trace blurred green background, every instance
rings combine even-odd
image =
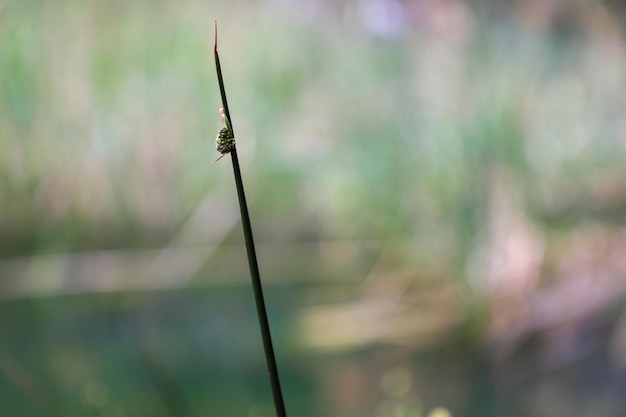
[[[289,415],[303,417],[625,416],[626,412],[626,122],[626,7],[619,1],[367,0],[339,2],[312,0],[232,1],[0,1],[0,416],[234,416],[267,417],[274,415],[246,262],[230,158],[214,164],[220,102],[212,56],[213,20],[219,20],[219,48]]]

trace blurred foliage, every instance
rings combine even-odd
[[[328,15],[323,32],[312,23],[295,26],[283,16],[241,13],[225,23],[223,35],[229,82],[243,141],[259,146],[241,151],[249,154],[253,197],[262,205],[279,205],[279,216],[293,216],[301,210],[320,210],[313,228],[331,237],[351,238],[414,235],[414,231],[435,223],[438,229],[453,226],[455,237],[480,226],[480,209],[491,170],[501,167],[520,178],[522,191],[538,215],[557,217],[544,194],[572,193],[563,199],[586,199],[584,178],[600,175],[621,177],[620,112],[623,62],[614,59],[617,47],[598,42],[590,47],[562,48],[518,27],[466,28],[480,23],[467,15],[445,34],[416,33],[391,39],[372,37],[357,26]],[[2,230],[38,246],[86,247],[128,244],[128,227],[139,232],[172,231],[218,181],[224,170],[205,171],[213,131],[220,121],[211,106],[216,94],[210,59],[210,24],[199,4],[176,5],[161,1],[150,7],[123,4],[78,6],[70,2],[43,6],[35,1],[5,5],[2,30],[3,199]],[[600,78],[593,62],[612,61]],[[308,200],[305,207],[292,207],[299,198]],[[119,233],[117,238],[99,230],[97,226]]]
[[[510,19],[488,25],[461,3],[442,1],[440,23],[424,3],[421,13],[389,33],[371,34],[359,19],[347,20],[350,13],[365,14],[367,2],[342,9],[344,16],[320,9],[314,17],[296,16],[294,4],[267,6],[252,4],[223,20],[225,66],[253,201],[274,231],[292,239],[313,233],[319,238],[355,239],[424,236],[423,229],[437,230],[462,258],[488,215],[485,210],[495,169],[510,175],[535,221],[551,226],[568,219],[570,223],[604,215],[620,222],[626,196],[610,195],[611,201],[599,201],[596,181],[620,181],[624,174],[621,117],[624,64],[620,38],[605,40],[602,28],[596,30],[575,43],[547,31],[542,34]],[[158,244],[170,235],[209,192],[229,174],[223,164],[208,168],[213,136],[219,123],[214,76],[209,53],[211,7],[188,1],[184,6],[167,2],[76,5],[70,1],[44,5],[37,2],[10,2],[4,5],[2,31],[2,216],[3,254]],[[599,75],[596,62],[605,62]]]
[[[264,277],[271,287],[280,342],[290,344],[284,367],[295,415],[380,416],[465,416],[561,416],[622,415],[626,405],[617,394],[624,384],[626,322],[623,317],[626,199],[626,95],[625,15],[621,2],[548,2],[533,0],[505,3],[486,0],[361,0],[335,4],[313,0],[257,2],[79,1],[0,1],[0,295],[0,375],[0,400],[12,399],[4,415],[99,415],[166,415],[167,406],[155,404],[161,379],[168,392],[181,392],[195,412],[216,406],[225,415],[269,416],[265,388],[252,312],[236,286],[223,300],[203,287],[247,282],[228,158],[214,165],[214,138],[220,126],[219,99],[211,55],[213,18],[219,19],[221,58]],[[232,327],[232,318],[246,316],[245,329]],[[611,392],[598,396],[588,380]],[[147,393],[146,380],[157,385]]]

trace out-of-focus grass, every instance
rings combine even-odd
[[[308,236],[349,239],[434,236],[463,258],[486,219],[486,200],[501,171],[512,177],[526,207],[542,221],[574,220],[605,213],[618,217],[625,198],[603,189],[623,176],[621,118],[624,59],[614,41],[591,37],[562,50],[559,43],[516,27],[480,27],[480,19],[463,7],[457,25],[439,34],[410,29],[398,38],[375,37],[354,21],[347,22],[319,12],[328,22],[295,22],[255,5],[249,11],[234,5],[232,14],[223,20],[226,81],[233,92],[233,105],[253,203],[261,219],[262,236],[283,233],[289,238]],[[4,7],[1,30],[2,139],[2,229],[4,254],[154,244],[165,239],[218,183],[230,180],[222,166],[209,166],[217,124],[214,76],[208,55],[212,7],[190,2],[182,6],[168,3],[94,4],[11,2]]]
[[[3,230],[15,237],[3,242],[7,251],[22,251],[20,243],[34,250],[67,249],[126,244],[147,239],[142,234],[171,229],[186,212],[180,207],[193,207],[216,178],[199,174],[208,152],[210,100],[214,90],[206,53],[208,42],[201,26],[185,24],[194,18],[193,10],[182,11],[171,5],[161,3],[153,7],[121,4],[80,6],[70,2],[44,5],[27,2],[10,4],[4,9],[2,30],[3,140]]]

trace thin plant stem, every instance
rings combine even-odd
[[[236,146],[230,151],[241,215],[242,223],[252,284],[264,349],[277,417],[287,417],[271,336],[256,255],[251,226],[237,154]],[[228,127],[233,135],[232,120],[229,110],[223,80],[217,48],[217,24],[215,20],[214,31],[214,55],[217,75],[224,112]]]

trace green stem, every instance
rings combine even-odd
[[[277,417],[287,417],[272,341],[257,260],[252,231],[236,149],[236,146],[231,152],[232,163],[239,203],[246,248],[252,284],[264,349]],[[229,123],[229,128],[233,134],[232,119],[229,112],[217,48],[217,23],[215,22],[215,32],[214,53],[217,75],[225,116]]]

